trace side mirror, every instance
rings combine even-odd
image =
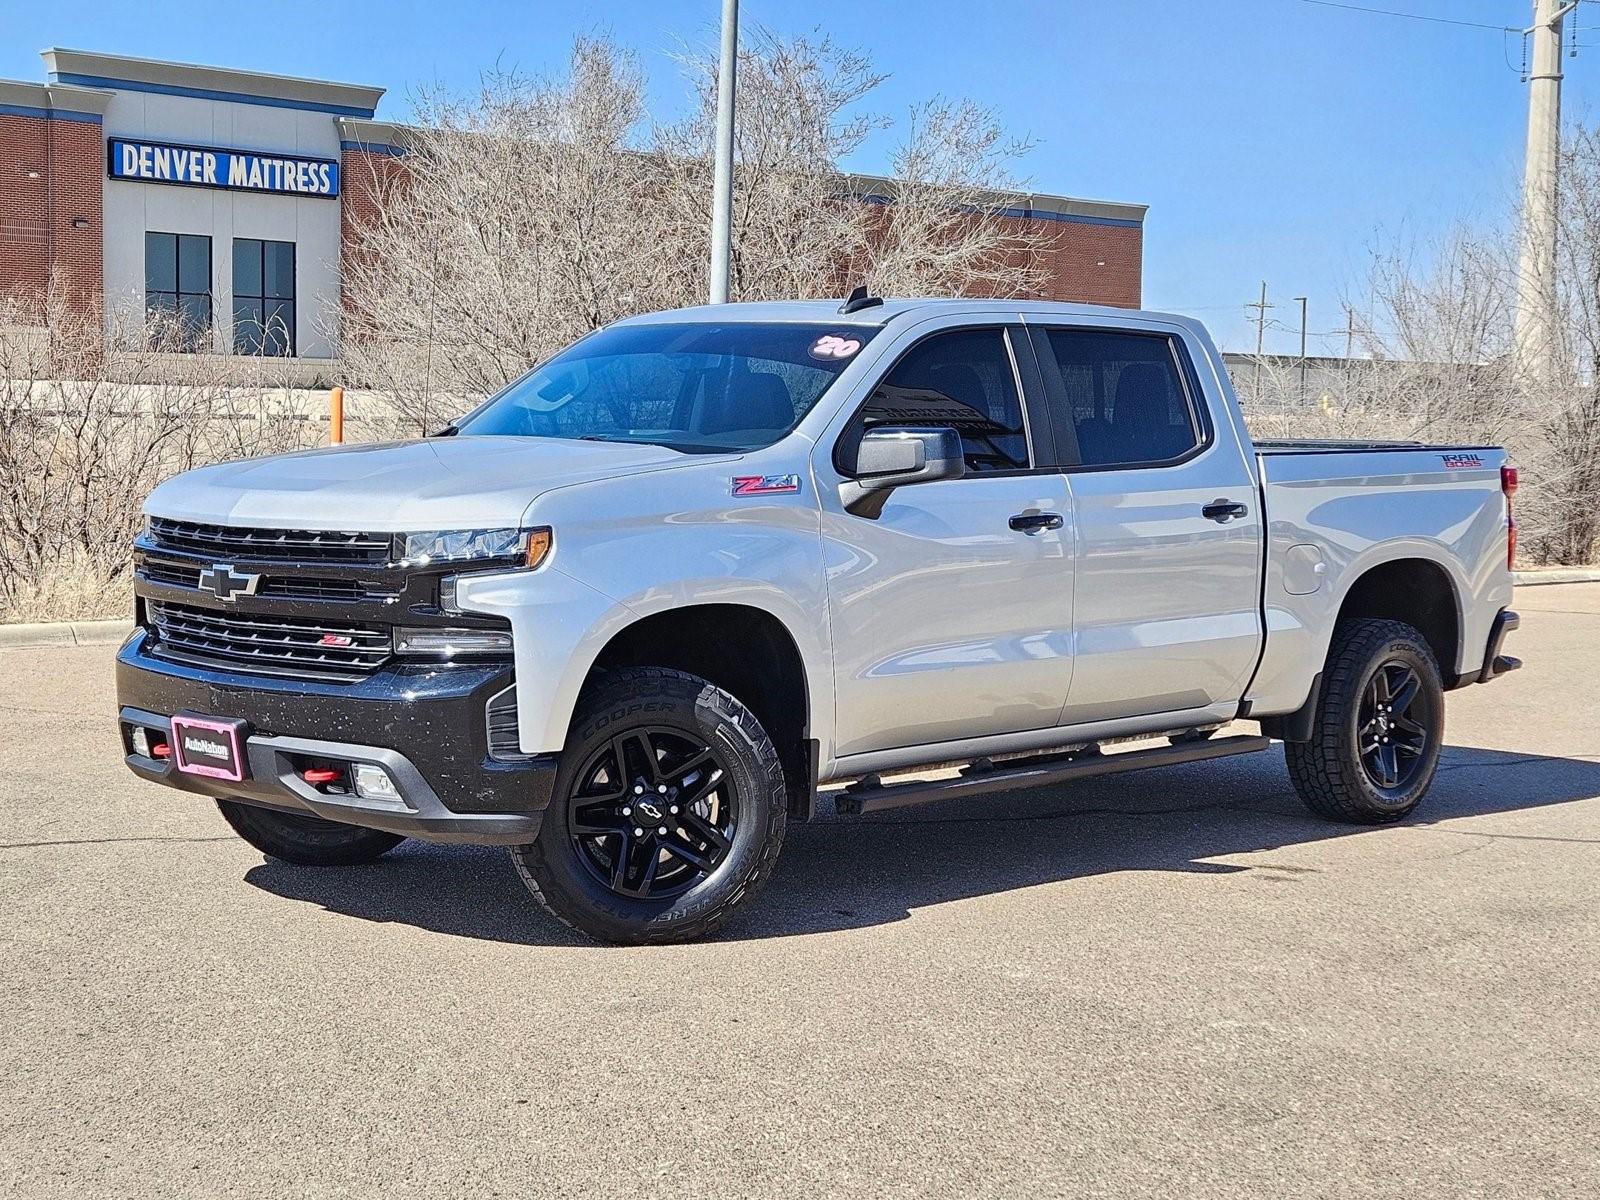
[[[960,434],[950,427],[897,427],[883,426],[866,431],[843,467],[852,477],[841,486],[841,498],[846,509],[854,514],[874,518],[880,514],[890,492],[899,487],[940,480],[961,478],[966,472]]]

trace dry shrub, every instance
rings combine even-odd
[[[98,312],[81,312],[53,288],[47,295],[0,300],[0,590],[0,609],[12,620],[40,619],[39,605],[62,617],[126,608],[129,545],[139,526],[143,500],[160,481],[194,466],[315,445],[321,435],[274,359],[252,360],[243,385],[239,361],[181,352],[186,331],[157,325],[107,330]]]

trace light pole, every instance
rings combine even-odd
[[[731,243],[731,219],[734,131],[736,93],[738,0],[723,0],[714,154],[714,183],[709,282],[709,303],[727,303],[729,296]]]
[[[1299,396],[1300,403],[1304,405],[1306,398],[1307,376],[1307,296],[1292,298],[1300,304],[1300,331]]]
[[[1523,223],[1515,324],[1515,350],[1525,378],[1536,386],[1550,382],[1556,350],[1555,328],[1558,183],[1560,143],[1561,57],[1564,18],[1578,6],[1575,0],[1535,0],[1535,22],[1525,33],[1532,38],[1532,71],[1529,81],[1529,99],[1522,214]]]

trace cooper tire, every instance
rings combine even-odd
[[[1438,665],[1424,637],[1410,625],[1393,620],[1353,619],[1338,624],[1316,704],[1311,740],[1285,743],[1286,764],[1296,793],[1313,813],[1330,819],[1359,824],[1385,824],[1401,820],[1414,810],[1433,781],[1443,743],[1443,691]]]
[[[580,703],[562,758],[556,786],[536,842],[511,850],[518,871],[534,898],[557,919],[597,940],[621,944],[670,943],[706,937],[770,879],[786,832],[786,794],[782,761],[761,723],[737,698],[699,677],[666,668],[626,668],[609,673]]]
[[[263,854],[294,864],[312,866],[346,866],[372,862],[405,841],[401,835],[325,820],[308,814],[286,813],[227,800],[218,800],[218,806],[224,818],[239,836]]]

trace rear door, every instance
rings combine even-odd
[[[1248,463],[1231,425],[1218,427],[1211,414],[1225,411],[1203,393],[1184,338],[1177,327],[1061,325],[1032,328],[1053,432],[1052,461],[1064,472],[1074,501],[1074,675],[1060,721],[1067,724],[1194,710],[1237,701],[1255,664],[1262,637],[1259,609],[1262,515]]]

